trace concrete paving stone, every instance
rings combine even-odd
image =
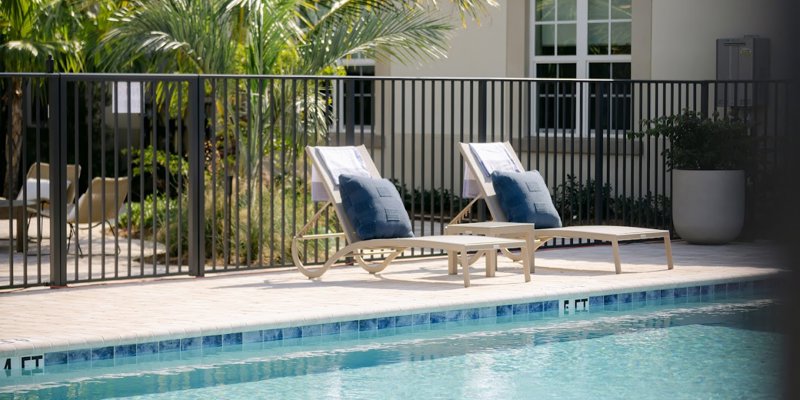
[[[446,257],[432,257],[396,261],[380,274],[372,275],[356,266],[334,267],[320,279],[310,281],[294,269],[284,269],[211,274],[203,278],[177,277],[82,284],[59,289],[37,288],[0,292],[0,314],[4,323],[0,335],[0,356],[131,343],[139,343],[164,339],[314,324],[455,309],[511,304],[582,295],[651,290],[710,283],[771,278],[785,272],[778,268],[774,248],[764,243],[737,243],[721,246],[694,246],[679,241],[673,243],[674,270],[667,270],[663,247],[659,242],[627,244],[621,247],[623,274],[615,275],[610,246],[598,246],[538,250],[536,256],[536,270],[530,283],[524,283],[521,265],[499,256],[496,277],[486,278],[483,260],[470,267],[472,286],[464,289],[460,267],[458,276],[447,275]]]

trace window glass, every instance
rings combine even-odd
[[[555,0],[536,0],[536,13],[535,11],[537,21],[551,21],[555,20]]]
[[[614,63],[594,62],[589,64],[589,79],[630,79],[631,75],[631,64],[627,62],[618,62]]]
[[[572,63],[561,63],[563,64],[558,64],[559,68],[559,73],[558,77],[563,78],[571,78],[573,79],[577,77],[576,70],[576,64]]]
[[[631,95],[632,88],[630,82],[609,82],[598,85],[593,84],[589,86],[590,99],[588,105],[589,110],[588,123],[591,128],[610,129],[617,131],[629,131],[631,127],[632,104]],[[630,63],[625,62],[609,63],[598,62],[589,64],[589,77],[596,79],[630,79]],[[597,114],[598,105],[601,112]],[[599,121],[595,119],[599,117]]]
[[[560,21],[572,21],[576,20],[577,13],[576,0],[558,0],[557,7],[557,19]]]
[[[356,80],[353,82],[354,90],[354,125],[359,126],[370,126],[373,122],[373,85],[371,80]],[[375,76],[374,66],[348,66],[344,68],[348,76]],[[347,107],[347,101],[345,100],[347,95],[347,85],[343,85],[343,95],[342,99],[343,121],[346,125]]]
[[[555,34],[554,25],[536,25],[536,55],[555,55]]]
[[[572,79],[576,78],[576,63],[540,63],[536,65],[536,78],[565,78]]]
[[[611,40],[611,54],[631,54],[631,22],[615,22],[611,24],[611,30],[610,34]]]
[[[589,63],[589,79],[609,79],[611,76],[611,63]]]
[[[540,82],[537,87],[538,92],[537,111],[537,127],[540,129],[575,129],[576,105],[576,98],[574,94],[574,83],[556,82]]]
[[[608,55],[608,23],[602,22],[604,23],[589,23],[587,33],[587,51],[589,55]]]
[[[611,0],[611,19],[632,19],[632,9],[631,0]]]
[[[612,74],[612,79],[631,79],[631,63],[613,63]]]
[[[576,101],[575,91],[576,83],[572,82],[540,82],[536,84],[537,98],[537,128],[542,129],[575,129]],[[541,63],[536,65],[537,78],[558,78],[567,79],[576,77],[576,63]]]
[[[609,0],[589,0],[588,5],[588,20],[609,20]]]
[[[558,42],[557,55],[576,55],[576,24],[557,24],[557,40]]]
[[[558,64],[551,64],[536,64],[536,77],[541,78],[558,78]]]

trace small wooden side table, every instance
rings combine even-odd
[[[477,235],[512,238],[525,240],[528,253],[530,258],[529,262],[531,274],[535,272],[535,229],[534,224],[523,223],[501,222],[489,221],[485,222],[455,224],[451,224],[445,227],[445,234],[452,235],[458,234]],[[486,276],[491,277],[495,276],[496,268],[496,263],[487,264]]]

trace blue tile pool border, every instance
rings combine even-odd
[[[434,327],[480,320],[516,320],[566,316],[577,312],[622,311],[649,306],[710,302],[738,297],[776,293],[781,281],[777,279],[760,280],[685,286],[661,289],[651,289],[583,296],[577,295],[570,299],[547,299],[528,302],[448,310],[424,311],[417,313],[287,327],[176,338],[125,344],[107,345],[91,348],[79,348],[34,355],[43,361],[44,367],[90,368],[95,364],[106,367],[111,363],[126,364],[139,361],[173,359],[223,351],[241,350],[243,346],[264,345],[282,345],[286,340],[309,338],[338,340],[342,338],[368,338],[386,334],[391,335],[399,329],[428,330]]]

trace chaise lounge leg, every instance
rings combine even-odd
[[[469,265],[470,267],[469,259],[469,255],[467,251],[461,251],[461,257],[462,261],[461,263],[463,275],[464,283],[464,287],[470,287],[470,278]]]
[[[621,264],[619,250],[619,244],[617,240],[613,240],[612,243],[612,247],[615,265],[615,269],[617,275],[621,273]]]
[[[527,260],[529,260],[529,273],[535,273],[535,252],[537,248],[535,235],[533,232],[529,232],[526,236],[526,251],[523,253]],[[529,280],[529,276],[526,276],[526,282],[530,281]]]
[[[673,267],[673,262],[671,245],[671,241],[668,232],[664,237],[664,242],[666,255],[668,266],[668,270],[672,270],[674,266]]]
[[[486,277],[495,277],[496,273],[497,265],[497,249],[491,250],[486,251],[485,255],[486,261],[486,271],[485,273]]]
[[[531,278],[531,271],[533,268],[533,249],[527,246],[521,249],[521,252],[523,264],[523,269],[525,282],[530,282]]]
[[[453,251],[448,251],[448,274],[451,275],[457,275],[458,260],[457,256],[457,252]]]

